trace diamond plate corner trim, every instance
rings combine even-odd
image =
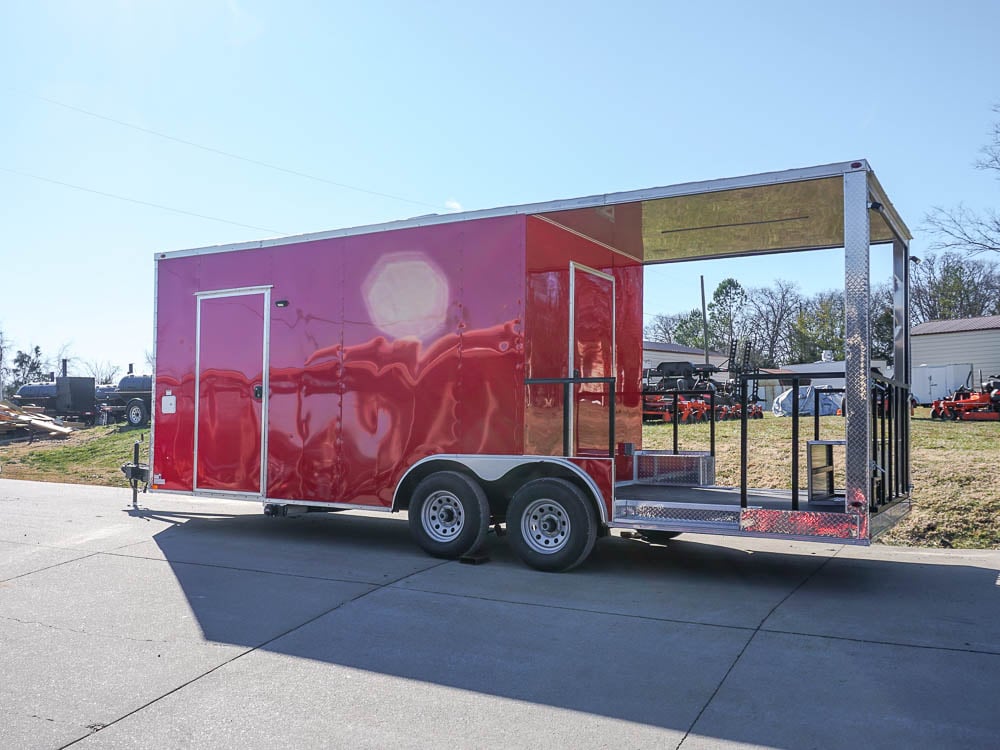
[[[870,227],[868,209],[868,172],[863,170],[844,174],[845,323],[845,412],[846,446],[845,469],[846,501],[849,512],[862,514],[866,517],[861,525],[867,531],[867,516],[869,509],[871,448],[870,443],[870,367],[869,280]]]
[[[790,511],[759,509],[743,509],[740,519],[740,531],[781,535],[851,539],[858,539],[860,534],[861,516],[853,513],[837,513],[802,511]]]

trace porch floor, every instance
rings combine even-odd
[[[687,486],[656,484],[626,483],[616,485],[615,496],[617,501],[632,500],[711,505],[729,505],[740,508],[740,488],[716,486]],[[792,510],[792,494],[790,490],[767,489],[749,489],[748,494],[748,506],[776,510]],[[799,489],[799,510],[823,511],[828,513],[845,512],[845,504],[843,496],[835,497],[809,503],[806,488]]]

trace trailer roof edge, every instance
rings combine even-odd
[[[882,199],[886,196],[866,159],[860,159],[823,165],[650,188],[534,203],[523,204],[446,214],[432,214],[381,223],[235,243],[207,246],[154,253],[154,260],[254,249],[403,229],[517,215],[530,215],[576,209],[590,208],[666,198],[827,178],[858,171],[867,171],[873,189]],[[896,233],[908,239],[912,236],[886,197],[883,202],[890,212],[892,226]]]

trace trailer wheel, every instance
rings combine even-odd
[[[147,415],[145,406],[141,399],[133,399],[126,405],[126,417],[129,424],[133,426],[140,426],[146,423]]]
[[[476,481],[461,473],[452,471],[439,471],[423,479],[415,488],[408,510],[408,518],[411,532],[419,546],[432,556],[451,559],[457,558],[475,551],[483,543],[489,527],[490,513],[488,501],[483,490]]]
[[[515,493],[507,511],[507,529],[513,551],[526,564],[539,570],[558,572],[568,570],[582,563],[591,552],[596,541],[598,522],[593,505],[579,488],[566,480],[555,478],[542,478],[526,483]]]

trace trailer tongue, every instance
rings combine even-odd
[[[155,491],[256,500],[276,517],[314,510],[407,510],[415,540],[430,554],[453,559],[474,553],[490,527],[505,524],[511,547],[529,566],[564,571],[585,560],[598,537],[614,528],[637,530],[662,540],[682,531],[865,543],[909,507],[909,384],[907,231],[864,160],[732,179],[412,220],[384,225],[156,255],[156,341],[150,486]],[[737,373],[726,415],[741,418],[740,487],[715,487],[715,451],[643,451],[642,271],[647,264],[841,247],[845,250],[846,362],[844,431],[836,440],[807,440],[808,488],[800,499],[796,436],[791,491],[751,489],[746,478],[748,420],[756,414],[750,394],[762,375]],[[893,247],[896,379],[881,379],[870,371],[868,300],[869,248],[886,242]],[[690,397],[689,414],[719,419],[711,388]],[[835,461],[843,466],[844,487],[832,487]]]

